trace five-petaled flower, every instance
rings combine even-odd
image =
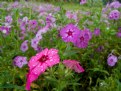
[[[45,49],[41,52],[37,54],[35,55],[37,56],[33,56],[30,60],[28,64],[29,68],[29,73],[28,71],[27,77],[26,90],[30,90],[30,85],[33,81],[37,79],[40,74],[44,73],[47,68],[50,67],[51,67],[59,63],[60,61],[59,55],[58,54],[58,50],[54,49],[53,48],[49,50],[50,49],[45,48],[47,49]]]

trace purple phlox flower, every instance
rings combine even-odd
[[[41,34],[46,33],[49,29],[49,25],[46,25],[46,26],[42,28],[37,32],[36,36],[37,38],[38,36],[40,40],[42,38],[41,35]],[[40,37],[39,37],[39,36],[40,36]]]
[[[39,5],[39,10],[37,10],[41,13],[42,12],[50,12],[54,11],[54,6],[50,4],[44,4],[40,6]]]
[[[118,59],[117,56],[116,56],[112,54],[113,55],[109,55],[107,60],[107,64],[110,66],[115,66],[115,64],[116,64]]]
[[[36,37],[32,39],[31,42],[31,47],[35,49],[33,50],[37,50],[38,48],[38,46],[40,39],[39,39]]]
[[[104,50],[104,46],[100,45],[102,46],[100,46],[97,48],[97,52],[102,52]]]
[[[13,20],[12,17],[13,16],[8,15],[10,16],[6,16],[5,18],[5,22],[9,24],[11,24]]]
[[[56,19],[50,14],[46,17],[46,25],[49,25],[50,27],[54,27],[53,26],[55,23]]]
[[[23,19],[19,19],[18,21],[20,24],[20,28],[22,31],[26,31],[27,26],[29,21],[28,18],[29,17],[23,17]]]
[[[109,14],[109,19],[112,20],[118,20],[120,17],[120,12],[117,10],[112,10]]]
[[[27,58],[22,56],[18,56],[14,58],[13,63],[14,65],[20,68],[21,68],[28,63],[27,60]]]
[[[118,30],[121,31],[121,27],[118,27]]]
[[[100,29],[98,28],[96,28],[93,33],[95,36],[99,36],[100,34]]]
[[[45,21],[42,19],[40,19],[39,22],[43,25],[45,25]]]
[[[77,13],[75,12],[67,11],[66,13],[66,17],[70,19],[74,19],[76,22],[77,18]]]
[[[78,37],[80,33],[80,29],[79,31],[78,27],[74,26],[76,25],[71,24],[67,24],[65,27],[60,30],[60,36],[61,36],[63,41],[66,42],[74,42]]]
[[[92,32],[87,28],[86,27],[83,31],[83,33],[85,37],[88,41],[92,38]]]
[[[60,7],[55,7],[54,10],[55,12],[59,12],[60,11]]]
[[[117,35],[116,33],[117,37],[121,38],[121,31],[119,31],[118,33],[117,31]]]
[[[16,1],[16,3],[15,1],[12,5],[12,8],[17,8],[19,4],[20,3]]]
[[[110,6],[112,8],[120,8],[121,7],[121,3],[119,1],[115,1],[111,3]]]
[[[26,52],[28,49],[28,40],[25,40],[21,45],[20,49],[22,50],[20,51]]]
[[[82,30],[76,41],[75,40],[74,45],[78,47],[79,48],[86,48],[88,45],[89,40],[92,38],[92,34],[89,29],[85,29],[83,30]]]
[[[42,47],[39,46],[38,45],[36,50],[38,53],[42,51]]]
[[[46,12],[41,12],[38,17],[47,17],[48,13]]]
[[[81,0],[80,2],[81,6],[82,4],[86,4],[87,2],[87,0]]]
[[[25,24],[28,24],[29,20],[28,17],[23,17],[22,22],[25,22]]]
[[[10,31],[10,27],[8,26],[0,26],[0,31],[5,34],[8,35]]]
[[[26,23],[25,22],[21,22],[20,24],[20,28],[22,31],[26,31]]]
[[[38,23],[36,20],[30,20],[29,23],[29,28],[31,29],[32,28],[33,29],[37,27]]]
[[[105,8],[102,8],[102,12],[103,14],[107,12],[110,8],[110,4],[108,2]]]

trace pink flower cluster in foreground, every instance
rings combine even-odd
[[[50,49],[50,50],[46,48],[46,49],[32,57],[30,60],[28,64],[29,68],[29,73],[28,71],[27,77],[26,90],[30,90],[30,87],[31,83],[37,79],[39,75],[40,75],[45,72],[45,70],[49,67],[51,67],[59,63],[60,61],[59,55],[58,54],[58,50],[54,49]]]
[[[58,56],[58,51],[57,49],[53,49],[53,48],[49,50],[50,49],[45,48],[47,49],[45,49],[31,58],[28,64],[29,68],[29,71],[27,75],[26,90],[30,90],[30,86],[32,82],[36,80],[39,76],[40,75],[46,71],[47,68],[48,70],[48,67],[51,67],[59,63],[60,61],[59,54]],[[78,61],[72,60],[64,60],[63,63],[65,66],[73,70],[78,73],[84,72],[84,69],[80,66]]]

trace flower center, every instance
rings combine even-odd
[[[68,32],[67,31],[68,36],[72,36],[72,33],[74,32],[70,31],[70,28]]]
[[[84,37],[83,36],[79,38],[81,39],[79,40],[84,41]]]
[[[112,64],[113,60],[113,59],[111,59],[110,61]]]
[[[44,62],[47,60],[48,60],[48,56],[46,55],[44,55],[37,61]]]

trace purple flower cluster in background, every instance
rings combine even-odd
[[[109,14],[109,19],[112,20],[118,20],[120,17],[120,12],[117,10],[112,10]]]
[[[121,7],[121,3],[119,1],[115,1],[111,3],[110,6],[112,8],[120,8]]]

